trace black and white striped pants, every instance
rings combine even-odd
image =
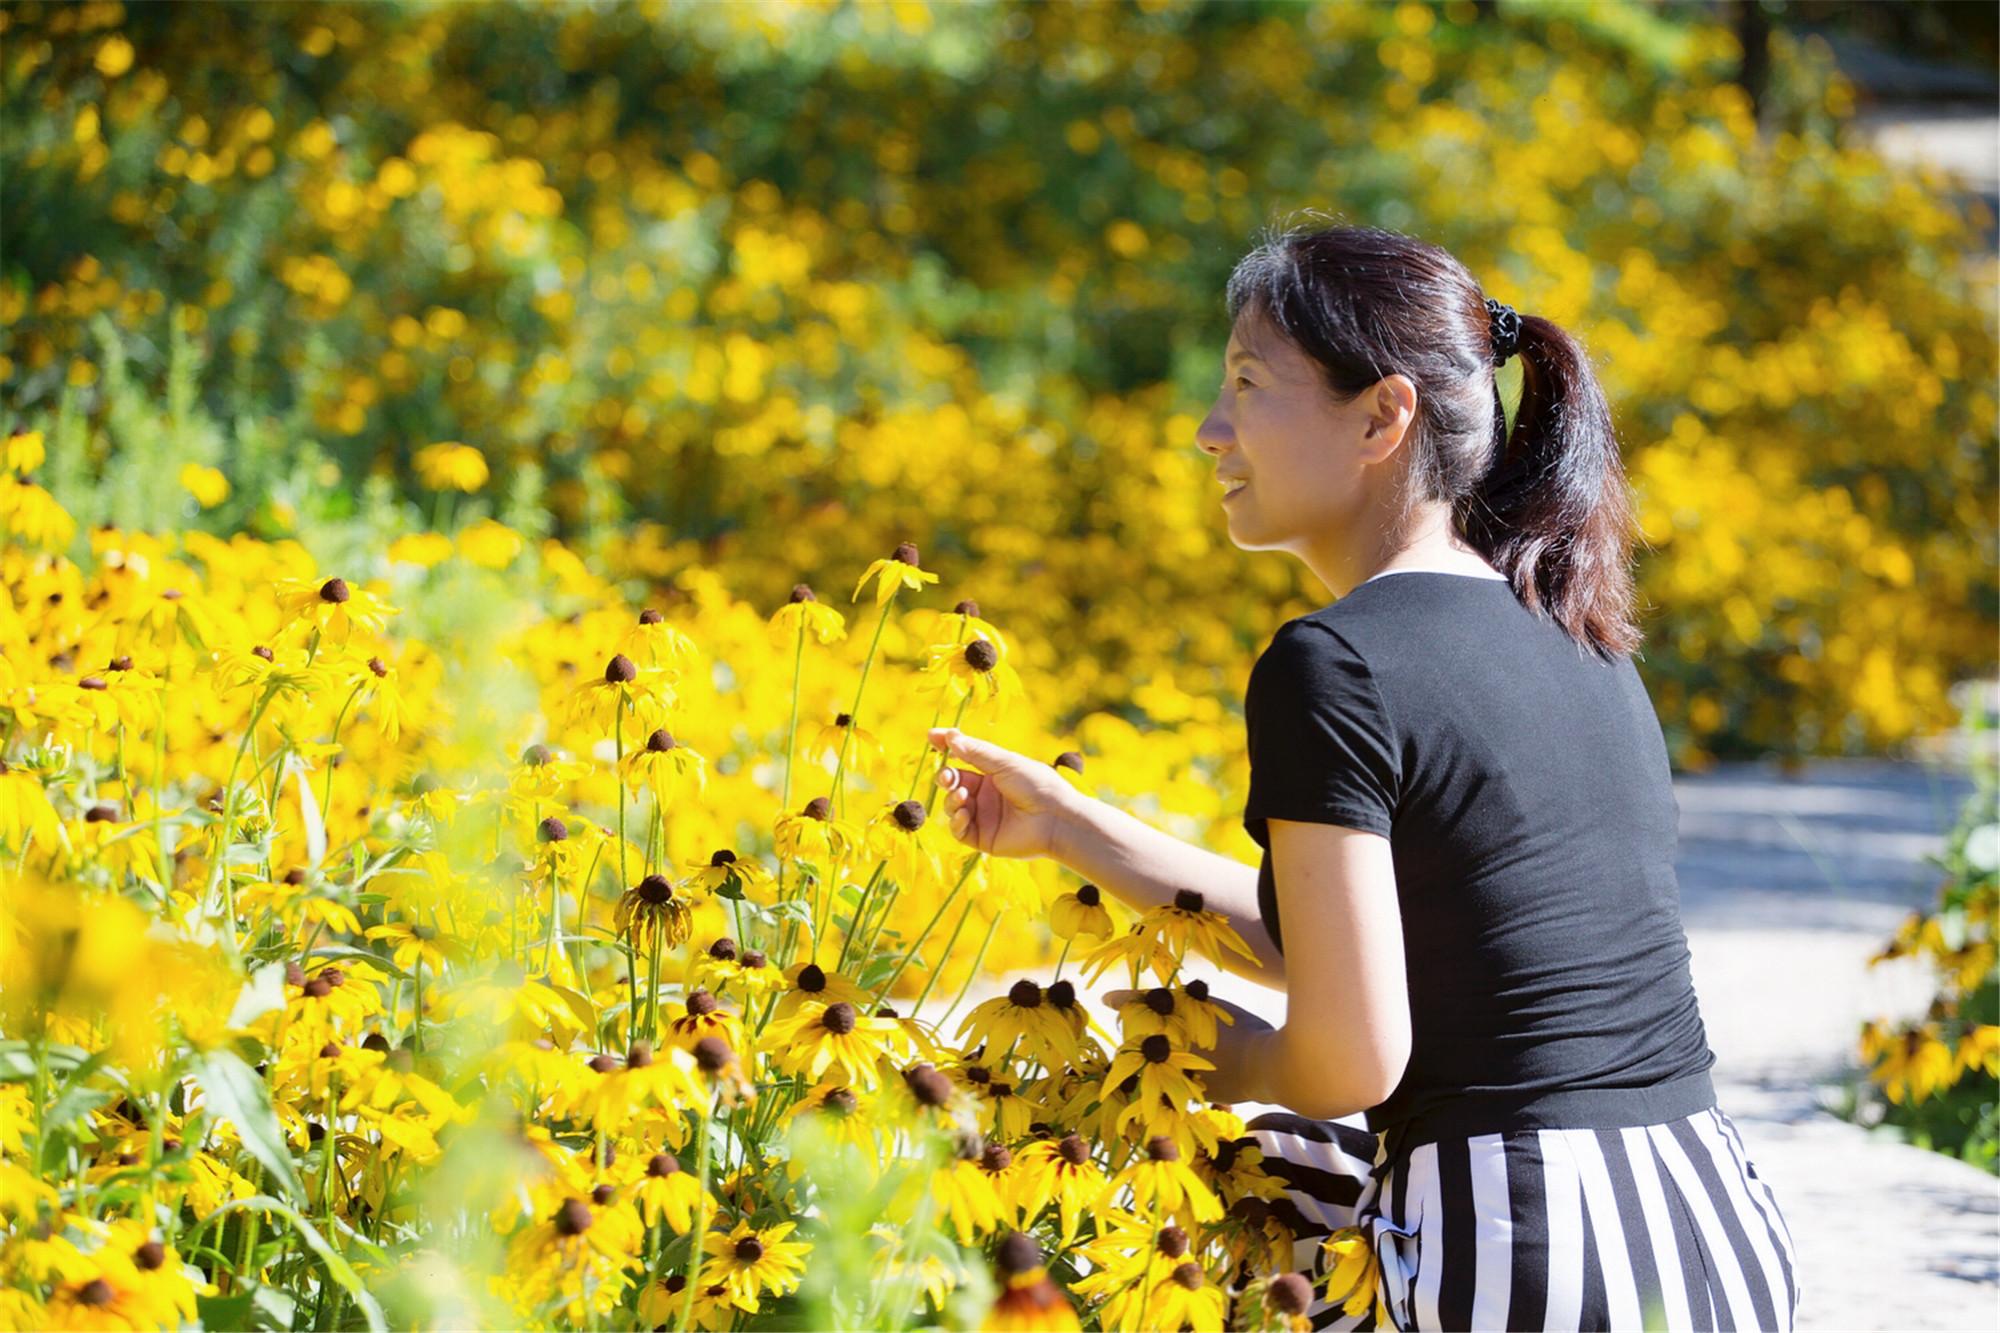
[[[1290,1206],[1277,1209],[1298,1234],[1295,1263],[1316,1279],[1326,1271],[1320,1244],[1335,1229],[1359,1226],[1370,1237],[1380,1264],[1380,1299],[1396,1329],[1558,1329],[1791,1330],[1799,1297],[1794,1248],[1776,1199],[1754,1168],[1736,1127],[1719,1107],[1663,1123],[1618,1129],[1528,1129],[1420,1144],[1391,1162],[1387,1139],[1346,1121],[1316,1121],[1280,1112],[1261,1114],[1247,1124],[1270,1173],[1285,1181]],[[1377,1329],[1373,1305],[1353,1317],[1321,1299],[1308,1312],[1315,1329]]]

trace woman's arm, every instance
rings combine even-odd
[[[1268,822],[1280,918],[1293,956],[1308,959],[1288,990],[1286,1024],[1275,1030],[1255,1019],[1220,1034],[1208,1086],[1215,1099],[1274,1102],[1313,1119],[1342,1118],[1381,1104],[1401,1082],[1411,1056],[1412,1026],[1399,899],[1389,838],[1336,825],[1275,819]]]
[[[1171,902],[1180,890],[1200,892],[1207,909],[1223,914],[1260,961],[1255,966],[1229,949],[1214,962],[1237,975],[1275,989],[1285,989],[1285,966],[1263,925],[1256,900],[1259,869],[1181,840],[1101,800],[1081,796],[1057,822],[1050,856],[1141,912]]]

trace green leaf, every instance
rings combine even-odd
[[[234,1124],[246,1149],[286,1187],[292,1198],[307,1197],[271,1104],[265,1084],[243,1060],[232,1051],[220,1048],[196,1054],[190,1071],[205,1093],[209,1112]]]
[[[329,1277],[350,1295],[362,1312],[370,1333],[387,1333],[386,1319],[379,1303],[347,1262],[315,1227],[295,1210],[270,1196],[257,1195],[224,1203],[199,1222],[194,1230],[199,1233],[231,1211],[259,1211],[281,1217],[290,1222],[310,1250],[319,1258]],[[234,1323],[218,1322],[211,1327],[238,1328],[246,1326],[240,1314]],[[252,1296],[246,1293],[241,1298],[246,1312]]]
[[[284,1008],[283,980],[286,966],[281,962],[272,962],[256,970],[246,982],[235,1002],[228,1020],[228,1026],[233,1029],[244,1028],[264,1014]]]

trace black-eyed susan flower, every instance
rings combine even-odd
[[[663,613],[648,607],[640,612],[635,622],[620,641],[620,650],[642,665],[662,668],[676,677],[699,658],[699,649],[693,638],[666,622]]]
[[[1989,1077],[2000,1077],[2000,1025],[1976,1024],[1969,1027],[1960,1038],[1955,1052],[1954,1079],[1976,1070],[1982,1071]]]
[[[1308,1333],[1313,1324],[1307,1313],[1316,1298],[1310,1276],[1297,1272],[1278,1272],[1253,1280],[1241,1293],[1244,1327],[1257,1330],[1271,1330],[1275,1333]]]
[[[740,859],[733,850],[725,848],[712,852],[707,860],[684,863],[684,880],[705,893],[735,901],[770,902],[775,892],[775,879],[759,861]]]
[[[699,1080],[694,1059],[688,1051],[673,1046],[655,1050],[649,1042],[634,1042],[621,1063],[609,1063],[595,1058],[591,1067],[604,1073],[579,1100],[573,1111],[604,1133],[624,1132],[636,1114],[649,1107],[677,1110],[705,1105],[705,1090]]]
[[[698,987],[735,998],[747,1013],[752,1005],[784,987],[784,975],[772,964],[762,950],[740,948],[735,939],[725,936],[717,939],[695,959],[693,983]]]
[[[398,611],[375,594],[340,577],[333,577],[318,581],[286,579],[276,584],[276,599],[288,626],[302,626],[318,632],[329,644],[345,645],[355,628],[378,634],[384,627],[388,617]]]
[[[924,831],[928,815],[922,802],[912,799],[883,806],[865,825],[865,838],[872,856],[885,862],[884,872],[894,882],[905,886],[930,882],[940,875],[938,859]]]
[[[831,721],[819,727],[801,746],[800,758],[805,764],[814,765],[830,776],[844,763],[843,774],[858,774],[876,788],[886,785],[889,760],[886,748],[876,733],[860,725],[848,711],[836,712]]]
[[[1164,1034],[1154,1033],[1126,1046],[1117,1053],[1105,1077],[1106,1083],[1115,1085],[1130,1074],[1138,1074],[1140,1081],[1135,1103],[1161,1098],[1177,1106],[1203,1100],[1202,1088],[1192,1076],[1196,1071],[1215,1068],[1210,1061],[1191,1052],[1175,1048]]]
[[[996,1249],[995,1272],[1000,1290],[980,1324],[981,1333],[1074,1333],[1082,1327],[1072,1304],[1046,1273],[1040,1248],[1027,1234],[1015,1230],[1003,1237]]]
[[[569,1183],[559,1179],[532,1186],[526,1193],[533,1210],[524,1216],[503,1214],[496,1224],[502,1234],[510,1234],[504,1276],[497,1284],[523,1316],[532,1316],[545,1307],[556,1306],[565,1320],[578,1324],[605,1319],[622,1301],[625,1290],[643,1269],[644,1224],[630,1203],[593,1204],[587,1196],[569,1192]]]
[[[925,585],[939,582],[939,575],[920,569],[918,548],[906,540],[898,545],[891,557],[876,560],[869,565],[858,583],[850,601],[857,600],[870,578],[878,578],[876,598],[878,606],[885,605],[901,587],[920,592]]]
[[[919,670],[932,687],[938,691],[948,707],[969,696],[975,707],[991,702],[1000,707],[1024,695],[1024,687],[1018,675],[994,644],[983,638],[964,644],[933,645],[925,651]]]
[[[784,976],[789,988],[778,1001],[773,1014],[774,1019],[783,1020],[811,1004],[828,1004],[838,1001],[847,1002],[859,1012],[870,1012],[869,995],[840,972],[829,972],[817,964],[806,960],[785,970]]]
[[[823,645],[844,639],[846,632],[844,616],[836,609],[819,601],[809,585],[801,583],[795,585],[786,604],[773,614],[767,622],[771,640],[776,646],[789,647],[802,643],[801,633],[808,633]]]
[[[1080,936],[1098,939],[1109,938],[1115,927],[1109,910],[1104,903],[1101,890],[1096,884],[1084,883],[1075,890],[1058,895],[1049,912],[1050,929],[1056,938],[1070,940]]]
[[[1147,1214],[1156,1208],[1162,1214],[1178,1214],[1184,1212],[1195,1222],[1213,1222],[1223,1215],[1222,1203],[1193,1172],[1183,1158],[1180,1146],[1167,1136],[1153,1136],[1147,1140],[1145,1150],[1113,1178],[1113,1186],[1127,1186],[1133,1191],[1134,1209]]]
[[[1079,1135],[1071,1132],[1056,1140],[1038,1139],[1026,1145],[1016,1154],[1021,1202],[1027,1217],[1037,1217],[1052,1199],[1057,1205],[1059,1232],[1064,1248],[1074,1243],[1082,1219],[1094,1211],[1112,1188],[1110,1179],[1094,1158],[1089,1144]]]
[[[991,1177],[978,1165],[985,1146],[976,1136],[959,1135],[951,1159],[929,1173],[929,1191],[962,1244],[972,1244],[978,1235],[988,1233],[1000,1226],[1005,1213]]]
[[[872,1181],[880,1175],[884,1146],[880,1132],[882,1128],[876,1094],[850,1084],[829,1082],[818,1085],[780,1116],[779,1124],[789,1129],[800,1117],[813,1116],[835,1142],[850,1145],[859,1151],[860,1164]],[[794,1180],[804,1173],[807,1164],[795,1154],[787,1160],[787,1172]]]
[[[673,1153],[661,1151],[641,1159],[630,1188],[632,1198],[648,1225],[664,1224],[676,1234],[688,1234],[693,1228],[702,1201],[699,1178],[685,1169]],[[711,1193],[706,1206],[708,1215],[713,1216],[721,1211],[719,1203]]]
[[[963,1076],[978,1100],[981,1126],[988,1132],[1003,1139],[1012,1140],[1022,1137],[1043,1109],[1038,1103],[1023,1094],[1020,1083],[1012,1076],[995,1074],[984,1066],[974,1064],[963,1069]]]
[[[1131,965],[1135,986],[1139,965],[1148,964],[1162,983],[1170,982],[1191,946],[1212,960],[1221,960],[1224,947],[1254,962],[1255,956],[1224,915],[1208,910],[1199,891],[1180,890],[1172,901],[1145,912],[1130,933],[1096,948],[1084,961],[1084,967],[1093,968],[1093,979],[1114,962],[1124,960]]]
[[[1371,1234],[1364,1228],[1345,1226],[1328,1235],[1321,1245],[1326,1273],[1325,1295],[1328,1301],[1338,1305],[1345,1317],[1355,1317],[1372,1308],[1376,1327],[1391,1327],[1388,1310],[1381,1288],[1379,1258]]]
[[[880,1062],[903,1052],[906,1044],[897,1023],[867,1015],[852,1003],[845,1000],[800,1006],[787,1020],[772,1024],[767,1036],[774,1063],[782,1072],[801,1074],[815,1082],[828,1072],[840,1074],[842,1080],[871,1090],[880,1084]]]
[[[591,774],[592,766],[579,760],[561,758],[545,744],[535,743],[526,747],[517,766],[509,773],[509,789],[517,812],[529,812],[537,805],[563,804],[573,785]]]
[[[699,799],[705,792],[707,777],[706,760],[698,752],[681,743],[663,726],[650,731],[642,745],[628,751],[622,762],[621,772],[628,789],[650,791],[662,808],[670,808],[685,800]]]
[[[569,696],[567,718],[574,725],[587,725],[605,734],[629,724],[642,733],[664,725],[668,713],[677,701],[677,694],[662,668],[640,666],[620,652],[611,656],[598,675],[575,688]]]
[[[783,1295],[797,1288],[805,1272],[805,1257],[812,1248],[807,1242],[787,1240],[798,1224],[791,1221],[774,1222],[760,1228],[744,1219],[728,1230],[713,1230],[702,1239],[705,1258],[700,1269],[700,1280],[724,1285],[735,1305],[753,1314],[759,1310],[759,1299],[762,1294]]]
[[[1926,1022],[1890,1035],[1877,1023],[1864,1030],[1863,1057],[1871,1063],[1870,1075],[1892,1103],[1916,1105],[1952,1083],[1956,1073],[1953,1048],[1942,1040],[1938,1023]]]
[[[732,1049],[739,1048],[742,1038],[741,1018],[737,1012],[721,1003],[712,992],[698,989],[687,993],[683,1001],[683,1013],[668,1022],[668,1037],[680,1048],[691,1052],[695,1044],[706,1037],[717,1037]]]
[[[395,966],[406,974],[412,973],[420,963],[429,967],[433,975],[442,973],[456,944],[436,926],[417,921],[403,921],[399,920],[368,928],[364,937],[370,940],[388,943]]]
[[[614,928],[619,935],[629,940],[637,951],[648,954],[661,947],[678,947],[688,939],[692,920],[691,904],[677,893],[672,883],[664,875],[648,874],[621,896],[614,914]]]
[[[733,1048],[720,1037],[712,1035],[702,1037],[694,1043],[691,1052],[708,1088],[723,1107],[728,1108],[756,1101],[756,1088]]]
[[[808,862],[829,873],[837,866],[848,862],[866,845],[860,826],[834,816],[830,798],[821,795],[808,802],[796,813],[780,815],[774,825],[774,843],[780,857]]]
[[[1045,1000],[1043,989],[1031,979],[1015,981],[1007,992],[977,1004],[963,1019],[955,1035],[962,1043],[981,1042],[990,1050],[1006,1053],[1019,1046],[1022,1054],[1052,1068],[1062,1063],[1075,1042],[1069,1024]]]
[[[373,716],[386,741],[393,743],[399,740],[407,709],[398,670],[378,655],[368,657],[362,667],[366,674],[357,677],[356,683],[369,686],[373,705]]]

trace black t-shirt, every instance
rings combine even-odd
[[[1411,1061],[1399,1086],[1367,1115],[1370,1129],[1406,1134],[1409,1146],[1444,1136],[1538,1127],[1616,1127],[1664,1122],[1714,1105],[1710,1052],[1693,990],[1674,865],[1679,813],[1659,721],[1630,657],[1607,664],[1522,604],[1504,579],[1429,571],[1390,571],[1366,581],[1332,605],[1284,624],[1253,667],[1245,699],[1251,777],[1243,824],[1263,849],[1258,906],[1273,941],[1283,950],[1266,819],[1336,824],[1389,837],[1397,880],[1413,1030]],[[1287,959],[1294,977],[1312,962]]]

